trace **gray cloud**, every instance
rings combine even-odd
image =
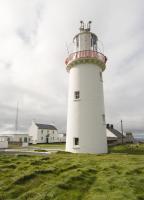
[[[92,31],[98,35],[99,40],[103,42],[104,46],[104,52],[108,58],[107,68],[104,74],[104,85],[106,114],[107,122],[113,123],[117,126],[122,118],[124,122],[125,129],[144,131],[144,127],[143,123],[144,117],[143,112],[144,90],[143,86],[144,82],[143,76],[144,72],[143,63],[143,53],[144,31],[143,20],[144,2],[141,0],[136,1],[132,0],[123,0],[119,1],[111,0],[107,1],[103,0],[85,0],[87,1],[77,0],[69,1],[65,0],[59,1],[55,0],[51,1],[41,0],[22,1],[16,0],[12,1],[8,0],[2,0],[0,3],[0,89],[0,127],[1,131],[8,130],[14,130],[14,126],[17,101],[19,101],[19,130],[27,130],[30,125],[32,119],[42,122],[55,123],[58,128],[63,132],[66,128],[67,97],[68,83],[68,74],[65,69],[64,61],[67,55],[65,43],[71,44],[73,36],[78,33],[79,23],[80,19],[87,21],[92,20]]]
[[[29,18],[25,23],[25,25],[20,26],[16,31],[16,33],[24,43],[25,42],[26,44],[30,44],[34,42],[34,40],[38,33],[39,27],[40,24],[42,19],[43,8],[44,4],[43,6],[44,1],[41,2],[37,2],[37,4],[33,3],[33,8],[32,6],[33,12],[32,19],[30,14],[29,16]]]

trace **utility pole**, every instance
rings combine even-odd
[[[122,139],[122,145],[123,143],[123,121],[121,119],[121,127]]]

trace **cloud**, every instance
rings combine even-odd
[[[65,131],[66,127],[67,100],[68,82],[68,74],[65,69],[64,61],[67,55],[66,42],[70,47],[75,34],[77,34],[80,20],[88,21],[92,19],[92,31],[96,33],[99,39],[102,43],[100,49],[104,49],[104,54],[108,57],[107,68],[104,74],[104,85],[105,103],[107,122],[116,124],[122,118],[125,122],[125,129],[144,131],[143,120],[143,111],[144,91],[143,87],[144,83],[143,77],[144,69],[143,53],[144,31],[143,20],[144,3],[140,0],[136,1],[132,0],[125,0],[117,1],[111,0],[107,1],[103,0],[85,0],[87,1],[77,0],[70,1],[64,0],[59,1],[57,0],[50,1],[42,0],[31,0],[27,1],[23,0],[0,0],[0,7],[0,92],[0,113],[0,126],[1,130],[10,130],[14,129],[17,101],[19,101],[19,130],[27,130],[30,125],[32,118],[38,121],[50,123],[54,122],[60,131]]]

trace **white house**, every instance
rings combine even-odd
[[[30,143],[34,144],[41,143],[52,143],[59,142],[58,130],[57,129],[55,126],[47,124],[43,124],[35,123],[33,120],[31,127],[30,125],[29,131]]]

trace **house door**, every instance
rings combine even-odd
[[[46,143],[49,143],[49,135],[47,135],[46,138]]]
[[[46,143],[49,143],[48,136],[46,139]]]

